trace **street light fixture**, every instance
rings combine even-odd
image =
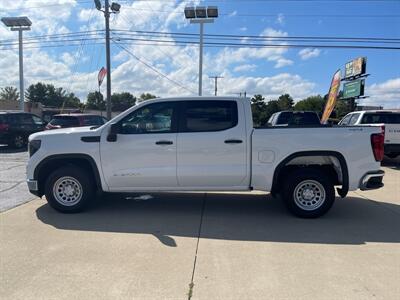
[[[28,17],[24,16],[22,17],[4,17],[0,19],[6,25],[4,26],[10,27],[11,31],[18,31],[19,35],[19,74],[20,94],[20,110],[24,111],[24,86],[23,63],[23,53],[22,32],[32,29],[29,27],[33,24]]]
[[[217,6],[208,6],[207,8],[202,6],[196,7],[186,7],[184,10],[186,20],[189,19],[191,24],[199,24],[200,26],[199,60],[199,90],[198,92],[200,97],[202,94],[202,71],[203,49],[203,31],[204,31],[203,27],[205,23],[214,23],[214,18],[218,18],[218,10]]]

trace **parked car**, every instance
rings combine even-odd
[[[346,126],[368,126],[372,125],[381,126],[384,128],[385,139],[384,140],[384,151],[385,155],[391,158],[394,158],[400,155],[400,110],[375,110],[373,111],[357,111],[347,114],[339,123],[339,125]]]
[[[0,111],[0,144],[7,144],[12,147],[17,148],[22,148],[27,145],[29,135],[36,132],[41,131],[44,129],[45,124],[41,118],[33,114],[19,111]]]
[[[127,193],[142,191],[248,191],[255,190],[270,191],[274,195],[280,193],[290,211],[298,216],[310,218],[321,216],[331,208],[335,199],[335,186],[340,197],[345,197],[349,191],[381,188],[384,172],[379,168],[383,153],[383,135],[379,127],[358,127],[357,131],[347,127],[289,127],[254,129],[250,101],[242,98],[220,97],[182,97],[150,100],[140,103],[117,116],[104,126],[97,128],[72,128],[33,134],[30,138],[30,157],[27,167],[27,181],[30,192],[40,197],[45,195],[49,204],[58,211],[68,213],[81,211],[95,198],[96,192]]]
[[[312,111],[282,111],[273,114],[268,121],[268,126],[321,126],[320,119],[317,113]]]
[[[92,114],[72,113],[70,114],[62,114],[54,115],[50,122],[46,126],[45,130],[56,129],[73,127],[92,126],[100,126],[104,124],[108,121],[105,117],[97,115]]]

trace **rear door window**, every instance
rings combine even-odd
[[[199,132],[220,131],[228,129],[236,126],[238,122],[238,111],[236,101],[187,101],[184,103],[183,114],[180,129],[181,132]]]
[[[318,117],[315,113],[309,112],[305,112],[299,113],[299,112],[293,114],[291,119],[289,122],[290,125],[319,125],[320,123],[320,121]]]
[[[387,124],[400,124],[400,114],[396,113],[365,113],[363,117],[361,123],[364,124],[378,124],[382,123]]]

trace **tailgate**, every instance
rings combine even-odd
[[[385,144],[400,144],[400,124],[385,124]]]

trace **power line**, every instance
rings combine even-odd
[[[255,35],[242,35],[220,34],[204,34],[205,37],[222,37],[245,38],[269,39],[285,38],[288,39],[326,39],[349,40],[381,40],[400,41],[400,38],[392,38],[370,37],[338,37],[330,36],[332,37],[326,36],[289,36],[285,37],[279,36]],[[121,32],[144,33],[149,33],[158,34],[171,35],[194,36],[198,37],[198,33],[188,33],[172,32],[150,31],[143,31],[121,30],[111,30]]]
[[[118,43],[118,42],[113,41],[117,46],[124,50],[133,57],[140,62],[155,72],[159,75],[176,85],[181,88],[193,94],[195,94],[195,93],[178,82],[170,78],[166,75],[161,72],[154,67],[140,59],[139,57],[134,54],[126,48]]]
[[[356,14],[288,14],[282,13],[268,14],[260,14],[238,13],[235,11],[229,11],[231,12],[221,13],[220,11],[219,15],[223,16],[238,17],[273,17],[275,18],[282,14],[285,18],[289,17],[300,18],[331,18],[396,18],[400,17],[400,14],[362,14],[364,15]],[[178,12],[174,10],[157,10],[125,6],[124,9],[153,13],[172,14],[180,15],[184,16],[184,12]]]

